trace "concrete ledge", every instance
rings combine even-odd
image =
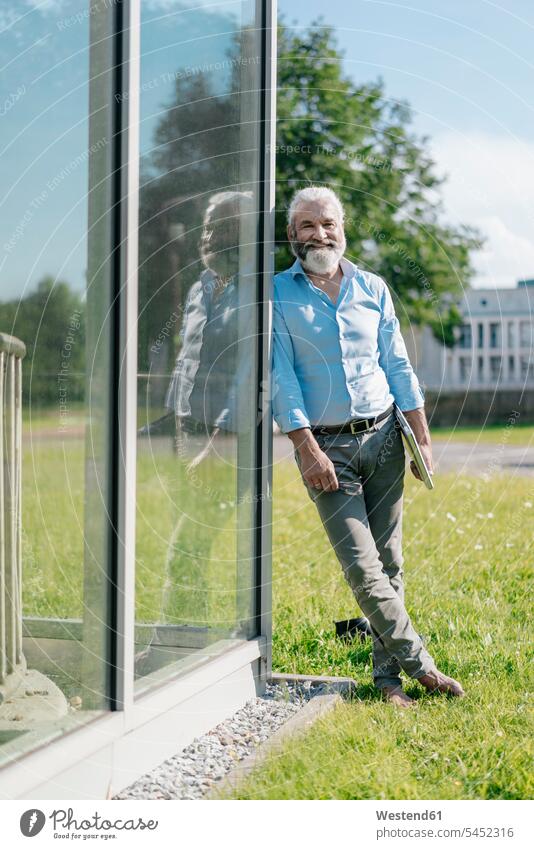
[[[274,684],[287,683],[300,683],[311,682],[317,685],[321,685],[321,694],[330,693],[336,693],[345,698],[352,698],[355,694],[357,686],[357,682],[353,679],[349,677],[321,676],[276,673],[271,673],[270,682]]]
[[[317,694],[312,697],[297,714],[282,725],[270,738],[260,745],[249,755],[241,761],[219,782],[215,784],[205,798],[214,800],[219,799],[236,790],[249,774],[263,762],[269,755],[278,750],[290,739],[304,734],[317,720],[331,711],[346,698],[350,698],[354,693],[357,685],[354,679],[349,678],[322,676],[290,675],[273,673],[269,683],[298,683],[313,682],[317,686]]]

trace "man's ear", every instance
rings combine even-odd
[[[293,227],[292,225],[288,224],[286,230],[288,241],[289,242],[293,241],[295,236],[294,232]]]

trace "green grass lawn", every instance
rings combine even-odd
[[[442,670],[460,679],[468,694],[462,701],[427,694],[408,678],[407,691],[419,701],[414,711],[400,711],[380,701],[371,684],[370,644],[344,644],[334,638],[333,620],[359,614],[312,505],[292,464],[279,464],[275,470],[274,499],[274,669],[280,672],[353,676],[359,684],[357,698],[316,723],[312,730],[271,757],[235,794],[238,799],[430,799],[434,798],[481,799],[526,798],[532,795],[532,726],[528,631],[533,558],[534,479],[505,477],[483,480],[436,475],[436,489],[430,494],[410,476],[407,481],[404,533],[405,573],[408,607],[418,630],[427,637],[429,649]]]
[[[432,439],[441,441],[451,439],[460,442],[476,442],[493,444],[516,445],[532,445],[534,441],[534,426],[530,424],[513,423],[502,425],[487,425],[481,428],[480,426],[436,427],[431,428]]]
[[[404,527],[405,574],[408,606],[418,630],[429,639],[429,649],[442,669],[462,681],[468,696],[459,702],[425,695],[419,685],[408,683],[408,691],[419,699],[415,711],[402,713],[379,701],[371,686],[370,645],[345,645],[334,638],[333,621],[359,613],[294,463],[278,463],[274,472],[274,665],[275,671],[353,676],[359,685],[356,701],[344,704],[267,764],[239,792],[240,798],[525,798],[532,795],[532,740],[528,640],[533,557],[534,479],[505,476],[486,479],[435,475],[436,488],[431,494],[408,475]],[[48,617],[82,617],[83,605],[84,441],[73,437],[63,443],[49,438],[25,443],[23,471],[24,614]],[[212,588],[209,615],[223,625],[236,617],[236,574],[235,570],[236,522],[231,502],[216,516],[187,496],[190,512],[204,516],[212,531],[204,540],[193,523],[187,527],[173,556],[176,591],[166,612],[161,610],[161,592],[170,536],[176,524],[180,489],[179,471],[168,455],[155,459],[140,452],[138,475],[137,614],[139,621],[153,621],[162,611],[179,619],[194,597],[186,590],[193,547]],[[229,492],[233,485],[216,463],[209,470],[210,486]]]
[[[246,619],[250,614],[250,559],[242,554],[249,551],[251,504],[235,504],[236,465],[212,454],[200,464],[193,476],[185,473],[185,460],[177,459],[168,440],[163,443],[139,441],[137,468],[136,587],[136,622],[141,623],[164,622],[177,625],[209,626],[221,632],[233,631],[237,619]],[[84,529],[85,442],[82,437],[70,436],[64,440],[49,435],[42,439],[32,427],[32,439],[25,433],[23,457],[22,538],[23,577],[23,609],[26,616],[49,618],[83,618],[84,600]]]

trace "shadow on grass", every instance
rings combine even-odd
[[[413,700],[419,702],[432,700],[438,698],[457,701],[456,697],[451,694],[436,691],[431,693],[415,683],[409,683],[403,682],[403,688],[405,693]],[[370,683],[363,683],[357,685],[351,696],[346,699],[347,703],[360,702],[374,703],[375,702],[385,702],[380,691],[375,688],[374,684]]]

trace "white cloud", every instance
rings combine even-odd
[[[478,276],[473,282],[475,286],[500,287],[514,286],[518,278],[534,276],[534,145],[506,137],[498,137],[476,133],[470,134],[449,133],[433,138],[432,152],[440,173],[446,173],[448,178],[442,189],[447,217],[451,221],[470,224],[478,228],[486,237],[485,248],[473,257]]]
[[[0,9],[0,34],[10,28],[14,22],[19,18],[15,9],[7,7],[8,8],[4,7]]]
[[[519,278],[534,277],[534,241],[510,230],[501,218],[496,215],[478,219],[477,225],[486,237],[486,243],[483,250],[477,253],[475,264],[478,277],[475,285],[494,286],[500,287],[514,285]]]
[[[57,12],[61,10],[63,4],[63,0],[26,0],[26,5],[30,7],[38,10],[42,13],[51,12]]]

